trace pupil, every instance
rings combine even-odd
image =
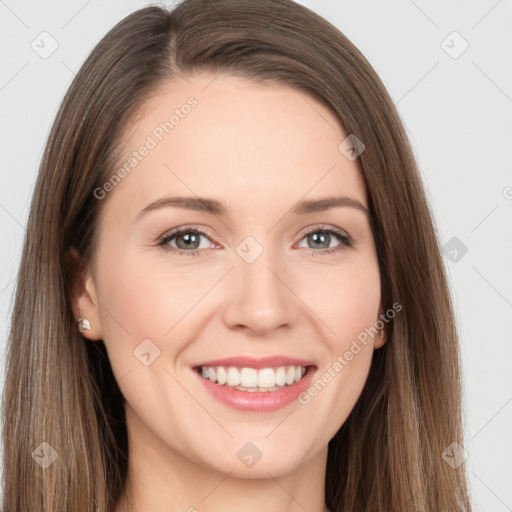
[[[325,241],[329,235],[325,234],[317,235],[318,234],[313,234],[312,236],[314,240],[315,243],[325,244],[324,245],[322,248],[326,248],[330,245],[329,244],[328,242],[326,246],[325,243]],[[318,240],[319,238],[323,238],[324,240],[323,242]]]
[[[197,240],[192,240],[192,237],[197,237],[197,234],[192,233],[194,234],[190,234],[180,235],[182,236],[177,238],[177,243],[180,238],[183,238],[185,243],[185,247],[186,247],[190,248],[190,244],[197,243]]]

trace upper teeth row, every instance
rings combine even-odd
[[[306,371],[306,367],[296,366],[290,366],[274,368],[266,368],[258,370],[252,368],[246,367],[239,369],[235,367],[211,367],[203,366],[201,372],[203,377],[219,384],[219,385],[238,386],[250,388],[256,387],[263,388],[272,388],[276,386],[290,385],[300,380]]]

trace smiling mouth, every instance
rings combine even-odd
[[[300,381],[308,372],[310,366],[301,366],[285,365],[287,366],[271,367],[258,369],[249,367],[221,366],[200,366],[195,368],[201,377],[220,386],[248,392],[266,392],[277,391],[291,386]]]

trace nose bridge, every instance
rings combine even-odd
[[[290,325],[293,321],[292,315],[294,304],[294,296],[286,284],[287,276],[285,275],[282,254],[270,244],[271,236],[265,237],[265,242],[260,242],[254,237],[248,236],[237,246],[234,267],[231,278],[235,284],[234,288],[235,292],[230,297],[226,312],[226,321],[233,326],[245,326],[255,331],[266,331],[285,325]]]

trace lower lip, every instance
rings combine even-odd
[[[305,375],[299,381],[291,385],[287,385],[279,390],[263,392],[251,392],[238,390],[224,385],[220,385],[202,377],[195,369],[194,372],[206,388],[216,399],[232,408],[245,411],[262,412],[268,412],[277,410],[282,408],[297,400],[299,395],[306,390],[309,386],[316,368],[309,366]]]

